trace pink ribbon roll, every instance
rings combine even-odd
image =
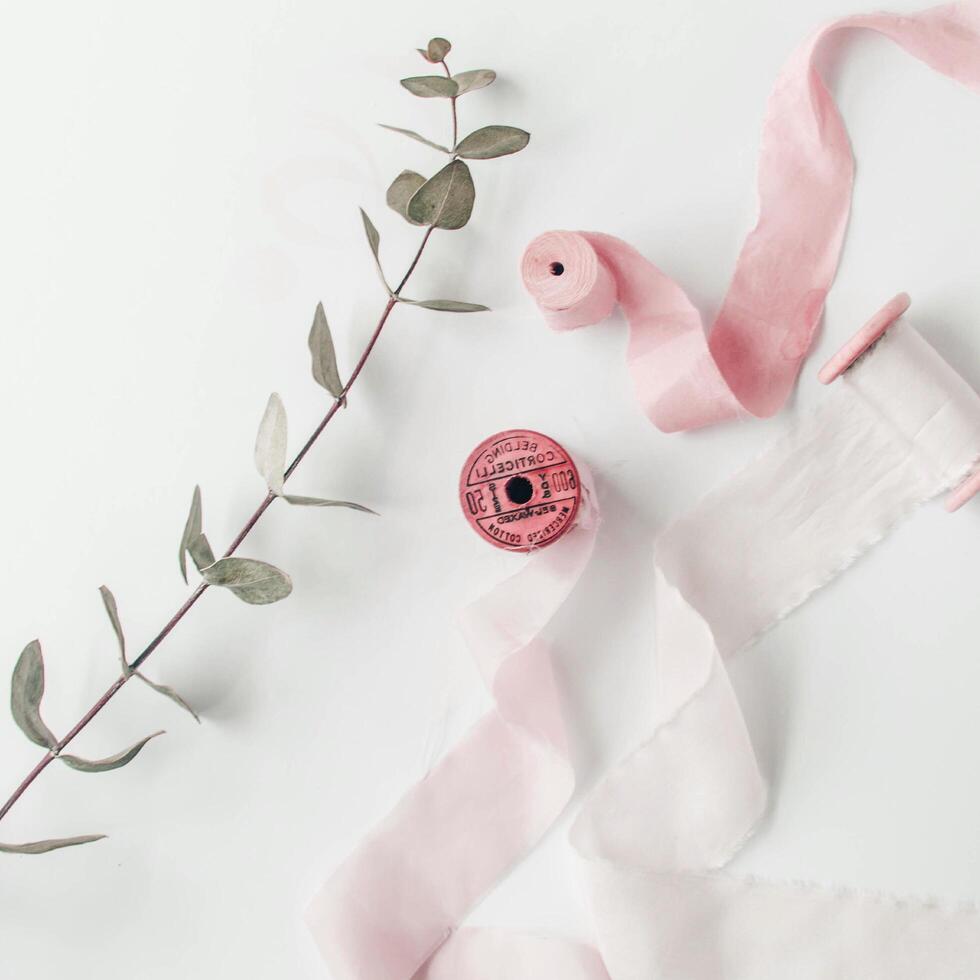
[[[788,397],[816,331],[837,268],[850,208],[855,167],[842,118],[813,61],[818,48],[830,34],[849,28],[868,28],[888,37],[929,66],[971,88],[980,89],[980,3],[948,4],[911,16],[877,14],[844,18],[821,29],[792,54],[772,90],[764,123],[758,173],[759,218],[743,244],[727,294],[708,338],[700,315],[680,286],[628,244],[609,235],[590,232],[547,232],[530,243],[522,261],[523,280],[553,329],[566,330],[595,323],[609,315],[617,301],[629,321],[628,365],[638,399],[652,423],[665,432],[696,428],[748,414],[764,418],[777,412]]]

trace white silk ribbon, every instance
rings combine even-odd
[[[975,913],[800,886],[740,880],[722,870],[750,834],[766,806],[766,789],[722,658],[743,647],[827,583],[919,504],[959,482],[980,458],[980,398],[907,322],[900,322],[833,388],[820,408],[664,532],[656,544],[656,601],[659,719],[650,738],[594,791],[572,829],[572,843],[586,864],[601,952],[613,980],[963,980],[980,977],[980,917]]]
[[[495,706],[424,778],[328,881],[308,910],[307,920],[336,980],[409,980],[449,938],[467,912],[547,830],[568,803],[575,785],[549,652],[538,636],[577,583],[591,556],[598,526],[598,513],[588,468],[578,465],[583,492],[576,525],[554,544],[533,554],[519,572],[501,582],[464,611],[459,623]],[[479,962],[490,938],[463,933],[437,958],[432,977],[453,976],[461,960]],[[592,949],[567,949],[558,942],[522,959],[560,962],[584,957],[586,962],[600,962]]]
[[[980,918],[976,913],[734,878],[723,872],[766,808],[766,789],[723,658],[747,644],[829,581],[919,504],[955,484],[980,460],[980,398],[907,322],[901,320],[829,393],[821,407],[662,534],[656,545],[656,593],[658,709],[649,738],[593,791],[572,827],[571,842],[585,869],[594,911],[598,947],[492,930],[456,929],[466,913],[552,823],[572,793],[573,780],[549,657],[537,636],[576,583],[591,554],[597,526],[594,492],[587,492],[579,526],[473,605],[464,615],[464,631],[497,706],[398,806],[327,883],[309,909],[308,922],[336,980],[542,980],[965,980],[980,977]]]

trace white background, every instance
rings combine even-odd
[[[74,746],[80,754],[108,754],[156,727],[168,729],[128,768],[98,776],[51,766],[0,827],[4,841],[104,831],[108,841],[39,857],[3,857],[0,873],[0,945],[4,977],[324,977],[300,913],[323,877],[482,709],[480,687],[451,624],[452,610],[522,561],[482,545],[458,514],[454,483],[465,454],[488,433],[519,424],[551,433],[595,469],[605,518],[595,563],[551,629],[583,788],[639,738],[651,708],[651,541],[656,532],[820,398],[815,368],[895,291],[912,293],[914,323],[976,386],[980,386],[980,101],[876,38],[848,35],[827,62],[858,155],[859,175],[846,249],[821,336],[792,405],[775,420],[667,438],[641,416],[628,390],[622,317],[571,336],[545,330],[516,273],[523,245],[548,227],[589,228],[621,235],[681,281],[709,318],[717,308],[755,207],[754,171],[764,99],[784,57],[814,26],[854,9],[842,0],[713,2],[428,4],[296,2],[8,3],[0,45],[0,299],[3,462],[0,663],[5,674],[30,638],[41,637],[48,667],[47,722],[62,734],[115,677],[116,653],[96,588],[112,586],[134,651],[147,641],[185,597],[175,556],[193,484],[203,485],[206,532],[222,549],[263,494],[250,460],[255,429],[270,390],[283,394],[296,448],[327,407],[309,376],[306,335],[316,301],[323,299],[348,370],[384,304],[356,214],[362,204],[380,227],[384,262],[402,271],[419,235],[384,206],[384,187],[405,166],[433,173],[438,156],[373,124],[386,121],[448,140],[447,104],[413,99],[396,80],[426,70],[413,48],[437,32],[453,39],[452,70],[495,67],[500,82],[460,101],[463,131],[493,122],[524,126],[534,139],[520,156],[473,165],[479,194],[471,226],[435,236],[410,292],[487,302],[496,312],[473,318],[398,309],[350,402],[294,479],[297,492],[356,498],[384,515],[272,508],[241,552],[281,564],[296,581],[290,600],[262,609],[210,592],[150,661],[147,673],[178,688],[205,716],[202,727],[145,688],[130,684]],[[735,870],[961,900],[980,898],[978,504],[951,518],[933,503],[732,666],[760,755],[776,789],[773,813]],[[475,912],[475,921],[589,935],[588,918],[569,871],[563,825]],[[0,727],[0,789],[5,797],[40,755],[7,720]]]

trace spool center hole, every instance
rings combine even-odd
[[[559,276],[563,274],[565,270],[564,265],[560,262],[556,261],[551,263],[549,268],[552,275]]]
[[[522,476],[516,476],[509,479],[505,485],[505,493],[507,497],[512,503],[520,505],[528,502],[533,495],[533,486],[530,480]]]

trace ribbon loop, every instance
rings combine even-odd
[[[759,214],[757,224],[743,243],[728,290],[708,337],[700,316],[680,286],[628,244],[612,236],[590,232],[549,232],[531,241],[521,262],[524,281],[552,329],[564,330],[599,322],[619,303],[631,327],[627,357],[637,397],[651,421],[665,432],[693,429],[745,415],[772,416],[784,405],[814,338],[839,261],[852,199],[854,163],[844,122],[814,63],[818,51],[828,40],[845,29],[864,28],[882,34],[937,71],[973,89],[980,90],[980,2],[944,5],[912,16],[881,14],[849,17],[829,24],[801,45],[784,66],[772,90],[763,127],[758,173]]]

